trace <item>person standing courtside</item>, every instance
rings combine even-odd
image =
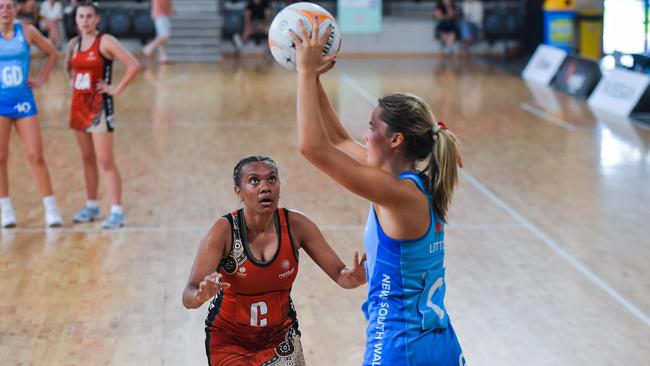
[[[47,0],[42,2],[39,10],[40,18],[40,26],[42,30],[47,32],[48,37],[57,49],[61,47],[62,40],[60,31],[61,29],[60,25],[63,18],[63,8],[61,2],[57,0]]]
[[[156,38],[144,47],[143,52],[144,56],[148,58],[152,58],[155,51],[158,50],[158,59],[161,64],[169,63],[170,61],[166,52],[166,44],[171,35],[171,24],[170,17],[176,15],[171,0],[151,0],[151,16],[154,21],[156,33]]]

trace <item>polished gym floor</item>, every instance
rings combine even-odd
[[[149,66],[116,101],[116,156],[124,178],[124,205],[129,226],[117,231],[102,231],[97,223],[74,226],[69,220],[85,201],[80,157],[72,131],[67,128],[70,94],[60,66],[37,92],[46,158],[66,225],[62,229],[44,230],[42,207],[18,136],[13,132],[10,149],[10,188],[19,227],[0,231],[0,365],[206,365],[203,325],[208,306],[189,311],[181,305],[181,295],[199,242],[215,218],[239,206],[233,192],[232,169],[236,161],[249,154],[271,155],[280,165],[282,206],[302,211],[317,223],[344,261],[350,263],[354,248],[360,248],[369,203],[349,193],[311,166],[297,153],[295,119],[296,77],[267,60],[251,59],[208,65]],[[368,59],[340,58],[334,71],[324,77],[323,83],[342,120],[357,138],[363,134],[377,96],[399,90],[421,95],[462,141],[464,164],[446,232],[447,262],[447,306],[469,365],[488,366],[521,365],[647,365],[650,361],[650,135],[649,126],[591,111],[584,102],[532,84],[481,63],[465,60],[432,58]],[[292,293],[297,308],[307,365],[359,365],[362,358],[365,322],[360,310],[367,288],[340,289],[302,252],[299,274]],[[102,211],[106,215],[109,204],[102,186]]]

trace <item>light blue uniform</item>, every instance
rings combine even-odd
[[[421,239],[408,241],[392,239],[386,235],[378,221],[372,204],[366,226],[364,239],[367,256],[366,266],[369,294],[366,302],[363,307],[368,323],[366,334],[366,349],[363,364],[367,366],[387,365],[393,366],[462,366],[466,363],[443,302],[446,290],[444,260],[444,224],[434,213],[430,195],[426,193],[425,185],[426,179],[425,175],[410,172],[400,174],[399,178],[412,180],[429,200],[431,226]]]
[[[30,61],[30,48],[27,42],[22,25],[18,23],[14,23],[14,37],[10,40],[6,40],[0,37],[0,116],[12,118],[22,118],[32,116],[38,113],[33,94],[27,83]]]

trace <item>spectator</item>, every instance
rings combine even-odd
[[[16,3],[16,18],[21,21],[25,24],[30,24],[38,28],[39,13],[38,15],[38,6],[35,0],[18,0]]]
[[[453,0],[439,0],[435,8],[435,16],[438,20],[438,23],[436,27],[436,37],[443,43],[443,51],[446,55],[452,53],[458,32],[458,20],[460,17],[460,12]]]
[[[165,47],[168,40],[171,34],[171,28],[170,17],[176,14],[171,0],[151,0],[151,16],[154,20],[156,32],[156,38],[143,48],[143,53],[146,58],[152,58],[154,50],[158,49],[158,56],[160,64],[166,64],[170,62]]]
[[[46,0],[41,3],[39,14],[40,14],[40,29],[47,33],[48,37],[54,46],[58,49],[61,47],[61,37],[60,28],[63,15],[63,8],[61,2],[57,0]]]
[[[258,45],[267,37],[272,15],[270,0],[248,0],[248,1],[244,14],[244,30],[241,39],[237,33],[233,37],[234,45],[239,49],[247,42],[249,38],[253,37]]]
[[[470,46],[477,40],[480,38],[481,28],[483,21],[483,3],[479,0],[465,0],[462,5],[462,10],[463,18],[460,23],[460,34],[462,42],[463,52],[467,54]]]

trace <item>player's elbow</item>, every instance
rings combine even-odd
[[[301,143],[299,147],[299,151],[302,156],[308,159],[309,159],[309,156],[313,153],[311,147],[308,145],[310,144]]]
[[[323,160],[323,157],[318,150],[312,147],[301,147],[300,150],[301,155],[308,161],[312,164],[318,167],[320,166]]]
[[[194,309],[199,308],[200,304],[197,306],[196,302],[191,300],[193,300],[193,297],[188,293],[188,289],[186,288],[183,293],[182,298],[182,302],[183,306],[187,309]]]
[[[135,74],[139,73],[142,69],[143,68],[141,63],[139,61],[135,60],[132,64],[131,67],[133,74]]]
[[[326,150],[322,143],[308,143],[304,141],[300,143],[299,150],[301,154],[308,160],[315,163],[320,161],[324,158],[326,154]]]

